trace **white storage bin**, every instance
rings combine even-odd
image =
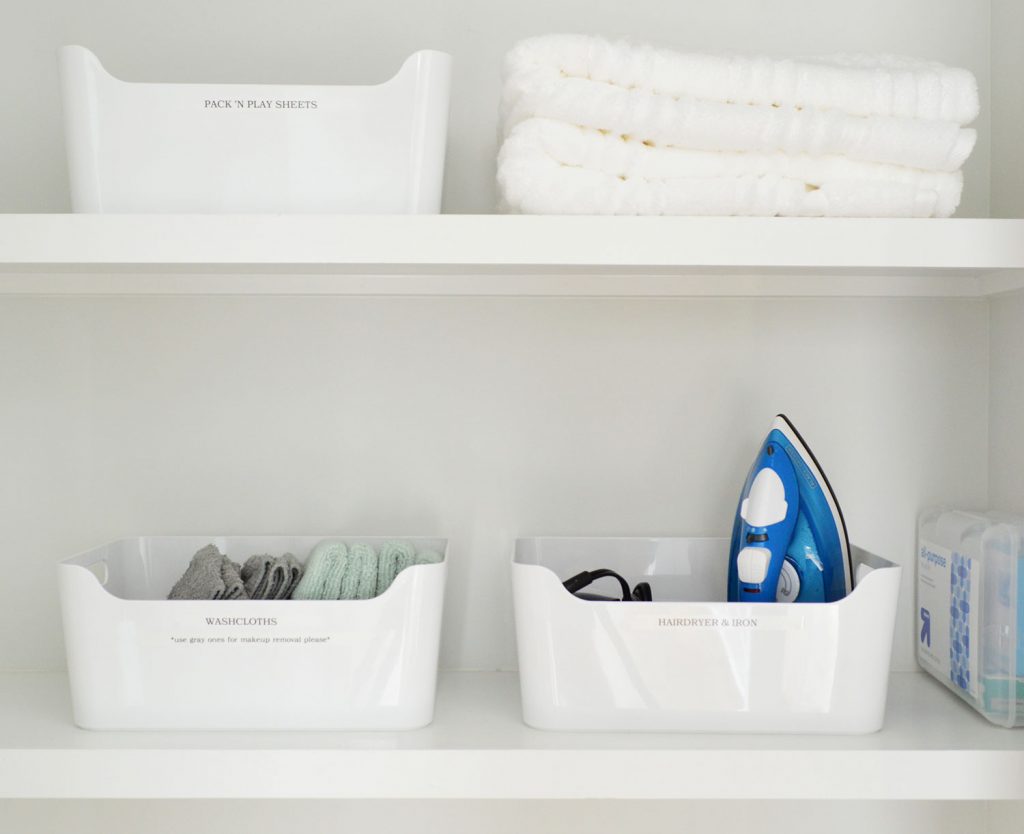
[[[75,723],[88,729],[408,729],[424,726],[432,720],[447,560],[445,539],[405,538],[418,549],[431,549],[446,555],[442,563],[405,568],[384,593],[374,599],[350,601],[167,601],[166,594],[186,569],[194,552],[211,542],[237,563],[256,553],[294,554],[302,563],[321,537],[151,537],[120,540],[81,554],[59,564],[59,584]],[[385,539],[340,537],[345,543],[364,542],[379,546]]]
[[[1004,727],[1024,726],[1024,545],[1024,519],[992,513],[967,512],[946,508],[935,508],[924,511],[919,520],[917,592],[917,655],[920,666],[979,711],[989,720]]]
[[[66,46],[59,53],[73,211],[79,212],[162,213],[436,213],[440,211],[450,85],[450,55],[424,50],[411,55],[391,80],[371,86],[329,86],[133,83],[121,81],[105,71],[94,54],[80,46]]]
[[[724,539],[588,538],[528,538],[517,541],[513,561],[515,613],[524,720],[533,727],[554,730],[596,730],[833,733],[869,733],[882,727],[901,569],[890,562],[853,548],[858,581],[852,594],[835,603],[767,604],[726,602],[729,541]],[[578,572],[602,568],[614,569],[630,582],[649,581],[656,602],[596,602],[577,599],[561,583]]]

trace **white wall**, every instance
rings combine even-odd
[[[992,74],[991,78],[992,134],[991,148],[992,166],[991,212],[994,217],[1024,217],[1024,95],[1021,90],[1024,83],[1024,51],[1021,40],[1024,35],[1024,4],[1019,0],[991,0],[992,34]]]
[[[389,77],[408,53],[426,46],[448,50],[456,57],[445,204],[447,212],[489,212],[494,207],[494,164],[500,60],[506,49],[520,37],[551,31],[586,31],[658,41],[670,46],[786,54],[871,51],[904,53],[968,67],[978,75],[984,103],[979,145],[967,166],[962,216],[986,216],[989,209],[989,0],[676,0],[556,0],[416,0],[215,0],[90,0],[6,0],[0,13],[0,97],[5,110],[0,138],[0,211],[65,211],[68,206],[55,55],[58,46],[76,41],[93,49],[115,75],[133,80],[366,83]]]
[[[991,400],[990,495],[992,507],[1006,511],[1024,513],[1024,395],[1024,293],[992,299],[990,340],[991,364]]]

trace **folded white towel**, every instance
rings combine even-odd
[[[508,182],[504,190],[506,199],[505,210],[514,213],[541,214],[578,214],[832,217],[935,217],[936,196],[901,184],[850,182],[833,182],[809,194],[801,182],[778,177],[744,177],[725,179],[676,180],[622,180],[604,173],[564,167],[553,164],[547,170],[533,168],[520,174],[507,169]]]
[[[836,109],[852,115],[897,117],[968,124],[979,115],[979,97],[976,79],[970,71],[898,56],[874,55],[840,55],[796,60],[680,52],[588,36],[555,34],[531,38],[517,44],[505,57],[506,78],[537,67],[552,69],[563,75],[676,96],[684,96],[702,100],[794,108]]]
[[[635,214],[931,217],[952,215],[960,198],[961,174],[939,174],[839,159],[716,153],[656,148],[553,121],[531,120],[517,126],[503,144],[498,157],[498,184],[505,211],[538,214]]]
[[[930,206],[934,197],[934,216],[951,216],[959,204],[963,183],[962,172],[942,173],[876,163],[859,162],[839,157],[814,157],[799,155],[694,151],[651,146],[635,140],[624,141],[621,137],[552,120],[533,119],[518,124],[506,139],[499,155],[498,178],[501,189],[518,190],[514,178],[533,165],[544,169],[552,160],[560,165],[600,172],[623,179],[637,178],[650,181],[690,181],[694,180],[775,177],[802,183],[807,194],[824,189],[828,198],[833,183],[843,183],[846,190],[855,183],[896,184],[910,187],[927,196],[922,201],[915,199],[914,206]],[[819,203],[812,201],[804,205],[814,208]]]
[[[802,154],[813,156],[845,156],[852,159],[947,172],[959,169],[974,148],[976,133],[953,122],[928,121],[890,116],[853,116],[838,110],[801,110],[763,105],[738,105],[680,97],[639,88],[629,89],[605,82],[565,76],[555,67],[537,66],[517,71],[506,79],[503,95],[503,121],[506,134],[520,122],[537,117],[553,119],[663,145],[699,150]]]

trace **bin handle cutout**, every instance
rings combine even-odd
[[[85,567],[95,576],[102,586],[106,586],[109,579],[109,569],[107,560],[100,560]]]

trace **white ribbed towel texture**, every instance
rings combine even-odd
[[[841,56],[803,61],[687,54],[575,35],[549,35],[520,42],[506,57],[502,110],[504,141],[498,160],[498,179],[503,209],[526,213],[844,216],[950,216],[955,210],[963,187],[959,170],[975,145],[975,131],[962,127],[978,113],[977,86],[970,72],[891,56]]]

